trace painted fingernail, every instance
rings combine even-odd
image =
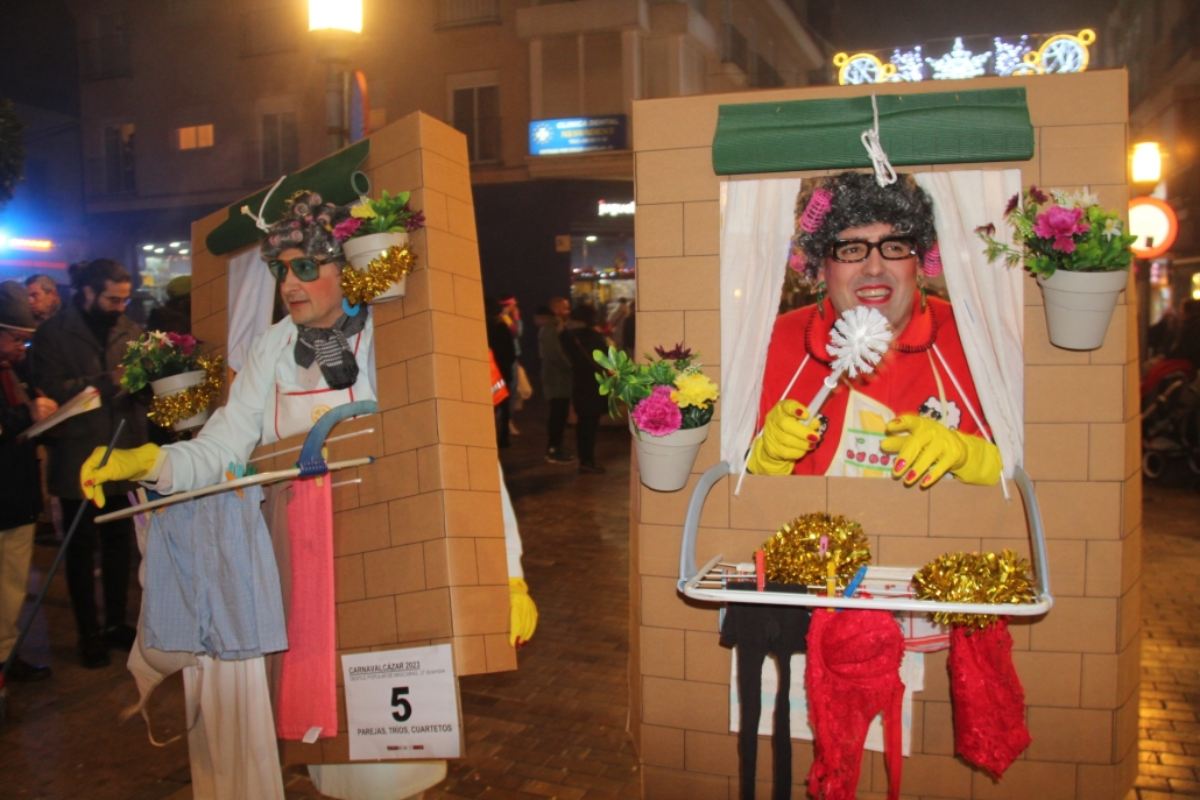
[[[810,434],[807,438],[809,442],[814,443],[819,441],[819,436],[814,434]]]
[[[902,459],[898,459],[895,464],[894,469],[895,474],[901,474],[904,470],[906,466],[906,462]]]
[[[933,482],[932,475],[926,475],[926,477],[921,481],[922,487],[929,486]]]
[[[906,476],[905,480],[908,482],[911,482],[915,480],[917,476],[917,472],[910,470]]]

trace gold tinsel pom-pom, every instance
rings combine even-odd
[[[927,564],[913,575],[913,584],[917,598],[945,602],[1001,604],[1018,604],[1032,602],[1036,596],[1031,582],[1029,563],[1010,550],[1005,549],[1000,553],[946,553]],[[985,628],[997,619],[996,615],[936,612],[931,615],[935,621],[944,625],[962,625],[978,629]]]
[[[171,428],[176,422],[187,419],[211,407],[220,396],[224,382],[224,360],[219,357],[201,357],[197,359],[199,365],[207,374],[202,382],[177,393],[153,397],[147,416],[155,424],[164,428]]]
[[[348,265],[342,270],[340,281],[344,296],[351,305],[356,305],[361,302],[368,302],[388,289],[391,285],[407,275],[413,268],[416,258],[408,246],[391,246],[382,254],[371,260],[365,270],[359,270]]]
[[[828,577],[829,565],[833,564],[838,585],[844,587],[859,569],[870,561],[870,546],[860,524],[841,516],[835,516],[824,513],[813,513],[798,517],[783,526],[763,544],[766,580],[777,583],[825,586]]]

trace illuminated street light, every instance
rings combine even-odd
[[[352,43],[362,31],[362,0],[309,0],[309,31],[316,36],[321,59],[326,65],[327,75],[326,79],[327,129],[333,151],[344,147],[348,139],[350,85],[349,55]]]
[[[309,31],[330,30],[343,31],[358,34],[362,33],[362,0],[309,0]]]
[[[1131,178],[1134,183],[1140,183],[1151,184],[1159,182],[1161,175],[1162,159],[1158,142],[1149,141],[1136,143],[1133,148],[1131,172]]]

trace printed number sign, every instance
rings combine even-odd
[[[458,688],[450,645],[442,645],[378,652],[342,655],[342,663],[349,730],[350,760],[434,758],[453,758],[461,756],[461,727]]]

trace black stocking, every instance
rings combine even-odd
[[[773,800],[788,800],[791,795],[792,776],[790,722],[790,660],[793,653],[804,652],[810,614],[809,610],[802,607],[731,603],[727,606],[721,632],[721,644],[736,647],[740,712],[738,748],[739,756],[739,795],[742,800],[754,800],[759,717],[761,713],[761,665],[768,655],[775,656],[779,678],[776,696],[772,742],[773,756]]]

